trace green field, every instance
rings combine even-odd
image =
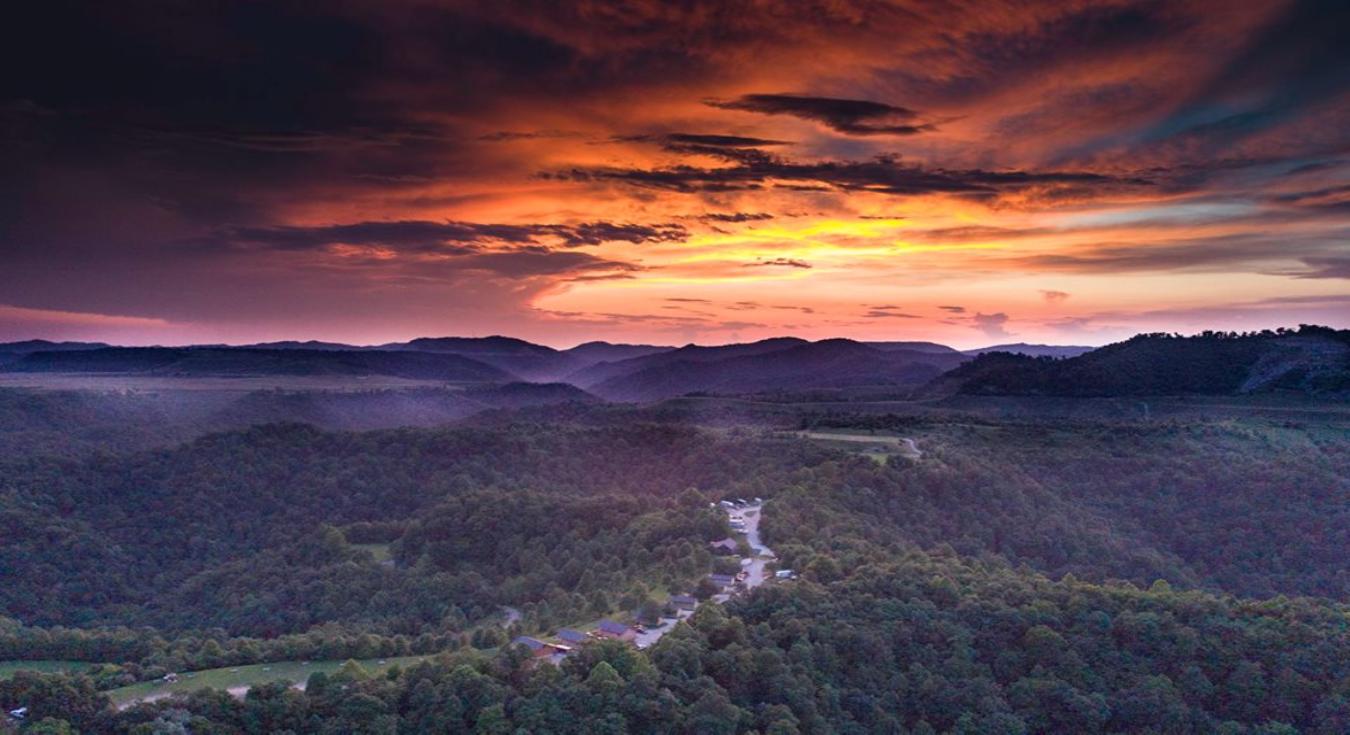
[[[370,544],[351,544],[355,548],[370,552],[376,562],[381,563],[392,561],[392,557],[389,544],[385,543],[374,543]]]
[[[334,673],[346,662],[341,660],[303,662],[291,661],[213,669],[181,673],[178,682],[168,683],[157,681],[140,683],[107,691],[108,695],[116,706],[128,706],[139,701],[157,699],[177,693],[187,693],[201,688],[224,689],[240,695],[249,687],[269,682],[286,681],[302,684],[315,672]],[[408,666],[429,658],[427,655],[363,660],[359,662],[370,674],[380,673],[395,665]]]
[[[913,460],[921,459],[922,454],[910,438],[882,433],[861,433],[856,430],[834,429],[822,429],[818,430],[793,432],[795,436],[821,442],[827,445],[853,452],[860,452],[883,463],[888,456],[894,455]]]
[[[96,664],[79,661],[53,660],[36,660],[34,661],[0,661],[0,679],[12,677],[17,671],[34,671],[42,673],[56,673],[70,671],[80,671]]]

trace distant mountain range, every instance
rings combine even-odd
[[[98,349],[31,352],[4,367],[11,372],[108,373],[190,377],[260,375],[306,376],[347,376],[380,375],[412,379],[463,382],[500,382],[514,380],[512,374],[493,366],[457,355],[408,352],[349,350],[273,349],[210,346],[203,347],[107,347]]]
[[[8,343],[0,343],[0,370],[5,365],[19,360],[27,355],[38,352],[54,352],[77,351],[107,348],[111,345],[103,343],[69,342],[55,342],[38,339]]]
[[[521,379],[538,382],[559,380],[572,373],[601,362],[620,360],[672,349],[666,346],[615,344],[598,341],[585,343],[567,350],[560,350],[511,337],[492,336],[479,338],[447,337],[415,339],[407,342],[391,343],[369,347],[360,347],[326,342],[279,342],[259,344],[251,347],[267,349],[342,351],[421,352],[458,355],[495,367]]]
[[[511,387],[525,404],[597,397],[617,401],[645,402],[692,394],[785,393],[860,388],[913,390],[928,394],[1087,396],[1179,394],[1238,394],[1272,389],[1330,394],[1350,392],[1350,332],[1317,327],[1242,335],[1208,333],[1194,337],[1144,335],[1102,348],[1015,343],[964,351],[929,342],[863,342],[845,339],[811,341],[788,337],[717,346],[687,345],[680,347],[589,342],[564,351],[504,336],[476,338],[442,337],[364,347],[322,342],[277,342],[245,346],[115,347],[100,343],[60,343],[38,340],[0,345],[0,371],[27,373],[79,373],[192,377],[221,376],[376,376],[483,385],[556,384],[546,390]],[[509,406],[512,394],[498,393],[490,403]]]
[[[650,401],[693,393],[737,394],[767,392],[784,392],[865,386],[920,386],[968,359],[954,350],[949,353],[903,349],[883,349],[851,340],[835,339],[812,342],[794,339],[776,339],[748,344],[713,347],[690,346],[622,361],[600,364],[572,376],[570,381],[606,399],[626,401]]]

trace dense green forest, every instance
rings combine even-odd
[[[835,733],[1345,733],[1350,727],[1350,587],[1343,557],[1350,539],[1350,431],[1338,424],[1192,419],[1146,421],[873,413],[797,414],[811,425],[916,439],[922,458],[883,457],[782,434],[792,412],[769,406],[772,423],[756,427],[755,415],[670,405],[656,408],[571,407],[486,415],[458,428],[333,432],[290,423],[215,434],[161,449],[8,456],[0,480],[0,659],[92,661],[71,674],[22,673],[0,682],[0,706],[29,706],[26,732],[131,732]],[[624,617],[696,582],[718,566],[706,543],[730,532],[713,500],[764,497],[763,538],[801,578],[708,605],[644,652],[617,642],[590,644],[554,668],[508,642],[517,633],[542,634],[604,616]],[[336,675],[314,674],[305,690],[257,685],[241,699],[216,691],[113,710],[104,690],[178,671],[279,661],[363,659],[430,654],[425,664],[371,676],[353,663]],[[521,620],[504,629],[497,619],[503,604],[521,609]]]
[[[726,535],[725,517],[711,513],[699,488],[721,492],[728,480],[765,493],[772,478],[824,454],[817,447],[755,437],[728,441],[693,429],[655,425],[570,430],[532,425],[500,429],[326,433],[298,425],[276,425],[207,437],[173,449],[71,461],[38,459],[13,463],[0,481],[0,530],[10,541],[0,548],[0,564],[13,571],[0,591],[0,609],[26,622],[44,625],[152,625],[173,630],[220,627],[237,634],[276,635],[328,621],[361,622],[384,632],[418,633],[447,619],[476,620],[502,604],[532,602],[578,608],[589,592],[626,593],[636,582],[677,584],[707,572],[712,561],[705,542]],[[387,526],[396,564],[382,564],[345,537],[340,527],[353,525],[368,537],[372,521]]]
[[[1190,337],[1166,334],[1144,334],[1071,358],[1034,357],[997,352],[982,355],[946,374],[934,385],[978,395],[1115,396],[1196,394],[1205,395],[1229,395],[1278,391],[1345,397],[1350,390],[1350,331],[1306,325],[1297,329],[1246,333],[1206,332]]]

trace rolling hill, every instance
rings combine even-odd
[[[1002,352],[987,353],[949,373],[930,386],[930,392],[978,395],[1118,396],[1195,394],[1234,395],[1281,390],[1323,395],[1350,395],[1350,331],[1306,326],[1296,330],[1247,334],[1207,333],[1192,337],[1148,333],[1071,358],[1033,357]]]
[[[932,342],[914,341],[889,341],[883,342],[871,341],[862,343],[870,347],[888,352],[897,351],[905,351],[947,355],[959,354],[958,350],[948,346]]]
[[[704,346],[689,344],[682,347],[623,360],[598,363],[569,375],[566,381],[583,388],[588,388],[617,378],[644,370],[679,363],[709,363],[731,358],[769,353],[792,347],[808,344],[805,340],[787,337],[762,340],[756,342],[714,346]]]
[[[0,366],[20,360],[25,356],[37,352],[53,352],[80,351],[104,348],[110,346],[103,343],[73,342],[56,342],[40,339],[36,339],[17,342],[0,343]]]
[[[873,385],[915,386],[927,382],[966,359],[957,352],[949,355],[903,350],[884,351],[852,340],[834,339],[811,343],[794,340],[774,340],[771,344],[737,345],[730,348],[688,348],[618,364],[633,368],[591,385],[591,392],[613,401],[651,401],[692,393],[715,393],[726,394],[813,390]]]
[[[5,366],[4,370],[18,372],[112,373],[180,376],[317,375],[350,376],[377,375],[414,379],[465,382],[499,382],[512,380],[513,376],[502,369],[458,355],[389,351],[355,351],[210,347],[110,347],[90,350],[32,352]]]

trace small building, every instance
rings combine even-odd
[[[556,652],[554,647],[538,639],[527,636],[518,636],[511,642],[514,644],[522,645],[528,648],[534,656],[538,657],[549,656]]]
[[[637,632],[630,626],[610,620],[603,620],[598,624],[595,633],[600,637],[630,642],[636,638]]]
[[[162,678],[163,683],[176,683],[179,679],[179,675],[174,672],[168,672]]]
[[[783,569],[775,572],[775,578],[780,580],[789,579],[793,579],[797,576],[794,571],[789,569]]]
[[[8,711],[10,717],[16,720],[25,720],[29,712],[29,708],[25,706]]]
[[[694,596],[686,594],[679,594],[670,596],[670,604],[680,610],[693,610],[698,606],[698,601]]]
[[[729,538],[725,538],[720,540],[711,542],[709,544],[714,554],[725,555],[737,553],[738,545],[735,539]]]
[[[574,645],[579,645],[588,641],[589,637],[583,632],[572,629],[560,629],[557,634],[557,638],[567,644]]]
[[[732,575],[714,573],[709,575],[708,579],[720,588],[724,589],[733,585],[737,579]]]

